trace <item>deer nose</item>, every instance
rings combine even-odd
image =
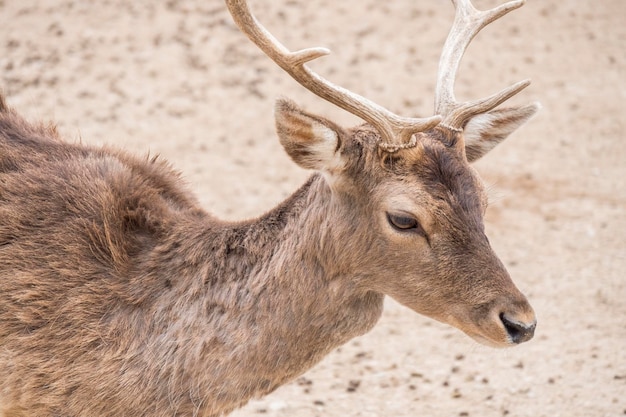
[[[533,337],[536,326],[536,320],[534,320],[530,323],[526,323],[507,317],[507,313],[501,313],[499,317],[505,328],[510,338],[513,343],[518,344],[525,342],[529,340]]]

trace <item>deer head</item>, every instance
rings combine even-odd
[[[333,224],[332,235],[342,249],[332,259],[338,271],[344,271],[352,277],[352,284],[364,291],[374,291],[388,295],[417,312],[457,327],[479,342],[495,346],[505,346],[528,341],[533,335],[536,323],[533,311],[526,299],[514,285],[505,268],[492,250],[484,232],[483,217],[487,204],[486,193],[477,174],[469,164],[482,156],[528,120],[539,108],[538,104],[500,109],[495,108],[530,84],[525,80],[483,99],[460,103],[454,99],[453,86],[460,61],[470,41],[483,27],[523,4],[523,0],[512,1],[488,11],[477,11],[468,0],[452,0],[457,12],[441,56],[436,91],[434,116],[426,118],[407,118],[396,115],[373,102],[328,81],[311,71],[305,64],[330,52],[323,48],[313,48],[291,52],[272,36],[253,16],[244,0],[226,0],[229,9],[240,29],[265,53],[290,75],[310,91],[363,119],[368,123],[351,129],[345,129],[326,119],[307,113],[283,98],[276,104],[276,122],[279,138],[289,156],[301,167],[321,172],[331,191],[332,211],[327,214],[343,220]]]

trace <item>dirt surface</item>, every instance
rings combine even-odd
[[[476,165],[492,193],[486,226],[491,242],[537,311],[539,323],[535,340],[516,348],[501,351],[479,346],[456,330],[422,317],[388,300],[383,318],[372,332],[341,347],[303,377],[239,411],[234,416],[308,417],[313,416],[472,416],[593,417],[626,415],[626,118],[623,108],[626,95],[626,4],[623,0],[533,1],[483,31],[467,52],[456,88],[461,100],[486,95],[522,78],[531,78],[534,84],[514,102],[540,101],[544,107],[541,114]],[[306,91],[278,69],[238,32],[220,0],[141,1],[0,0],[0,86],[11,104],[30,118],[55,121],[68,140],[119,146],[138,153],[160,153],[185,173],[207,209],[224,218],[239,219],[262,214],[296,189],[309,174],[296,167],[282,151],[273,130],[272,104],[278,95],[287,95],[309,109],[349,126],[359,121]],[[320,74],[403,115],[430,116],[438,54],[454,14],[450,2],[439,0],[309,0],[251,0],[254,12],[288,47],[328,46],[334,53],[312,65]],[[478,8],[493,6],[498,1],[476,0]]]

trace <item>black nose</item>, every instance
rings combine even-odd
[[[533,337],[536,326],[536,321],[529,324],[520,322],[512,319],[508,318],[505,313],[501,313],[500,318],[510,338],[513,343],[517,344],[525,342],[529,340]]]

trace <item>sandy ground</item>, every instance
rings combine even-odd
[[[539,116],[476,165],[492,192],[487,227],[491,242],[535,308],[540,322],[535,340],[511,350],[494,350],[476,345],[460,332],[417,315],[389,300],[382,320],[372,332],[341,347],[303,377],[239,411],[234,416],[308,417],[313,416],[452,416],[613,417],[626,415],[626,144],[624,103],[626,96],[626,4],[623,0],[529,0],[527,5],[478,35],[464,61],[456,88],[459,98],[477,98],[525,77],[534,82],[515,102],[540,100],[544,108]],[[136,152],[160,153],[182,170],[207,209],[225,218],[238,219],[261,214],[295,190],[309,174],[296,167],[281,150],[273,130],[272,106],[276,96],[287,95],[309,109],[350,126],[359,120],[322,101],[292,81],[238,33],[220,0],[127,1],[123,0],[0,0],[0,86],[11,104],[32,119],[54,120],[68,140],[120,146]],[[437,57],[453,16],[451,3],[440,0],[280,0],[250,0],[257,15],[288,47],[328,46],[334,54],[312,65],[323,75],[403,115],[430,116]],[[475,0],[480,9],[499,3],[494,0]]]

